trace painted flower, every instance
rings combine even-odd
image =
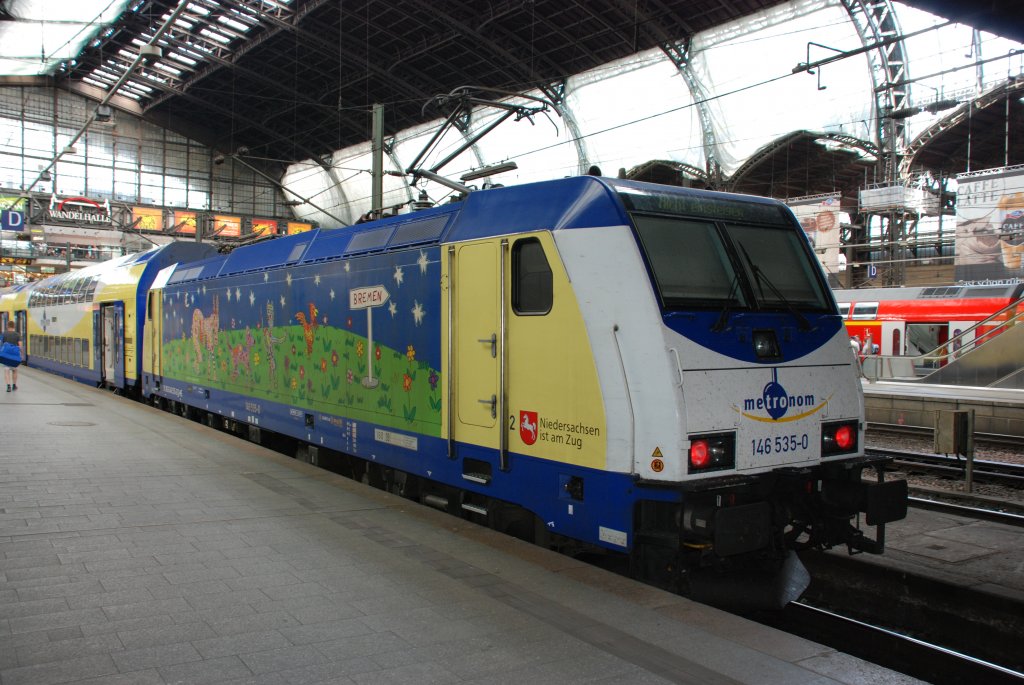
[[[406,357],[410,363],[415,362],[415,351],[414,347],[410,343],[407,347]]]
[[[351,328],[352,326],[352,318],[350,317],[348,317],[346,321],[346,324],[348,328]]]
[[[284,366],[286,372],[290,369],[290,357],[286,356],[284,358]]]
[[[253,362],[256,366],[260,364],[260,360],[261,358],[259,352],[254,352],[253,355]]]
[[[293,344],[291,347],[291,354],[294,355],[297,353],[297,350],[295,345]]]
[[[356,344],[356,357],[362,357],[365,349],[364,345],[362,341],[361,341]]]
[[[320,368],[321,372],[326,372],[327,370],[327,360],[323,358],[321,358],[320,363]]]
[[[403,388],[405,392],[410,392],[411,390],[413,379],[407,374],[403,374]]]
[[[290,386],[292,390],[296,390],[298,386],[298,381],[296,378],[292,377],[290,382]]]
[[[348,384],[352,384],[354,381],[354,374],[352,370],[348,368],[346,375],[346,379]]]
[[[432,390],[436,390],[439,379],[439,377],[436,371],[432,370],[430,375],[428,378],[428,382]]]
[[[382,356],[381,349],[379,346],[375,346],[375,359],[379,361],[380,360]]]
[[[299,371],[299,375],[300,379],[305,379],[305,370],[304,365],[300,365]]]
[[[331,360],[333,366],[335,367],[338,365],[339,357],[336,351],[332,351]]]

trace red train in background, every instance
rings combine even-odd
[[[1011,314],[1007,313],[980,327],[968,335],[958,338],[963,333],[1014,303],[1018,304],[1016,311],[1024,310],[1020,301],[1024,291],[1024,283],[1008,284],[957,285],[932,287],[905,287],[838,290],[833,291],[852,341],[857,342],[862,357],[871,354],[902,356],[915,356],[927,354],[946,345],[953,338],[953,352],[965,345],[981,340]],[[944,362],[936,360],[936,366]]]

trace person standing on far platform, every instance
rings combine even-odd
[[[6,356],[2,360],[4,367],[5,380],[7,384],[7,393],[17,389],[17,368],[23,358],[21,351],[21,343],[20,334],[16,331],[14,321],[8,321],[7,328],[2,337],[2,343],[16,346],[18,350],[18,356],[17,360],[9,360]]]

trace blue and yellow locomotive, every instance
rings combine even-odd
[[[470,193],[459,202],[342,229],[313,231],[191,260],[161,248],[145,282],[124,265],[124,302],[134,298],[135,327],[123,319],[124,357],[138,360],[138,375],[115,376],[117,383],[154,403],[228,427],[254,440],[287,435],[306,459],[349,471],[354,477],[549,546],[569,550],[602,549],[627,555],[635,575],[715,600],[766,595],[777,605],[799,596],[807,581],[794,550],[839,545],[880,554],[885,523],[906,515],[906,483],[883,481],[881,465],[863,457],[863,401],[855,359],[821,270],[790,210],[774,200],[591,177],[579,177]],[[31,329],[39,320],[62,329],[65,310],[28,294],[29,364],[60,372]],[[72,358],[95,365],[103,355],[93,351]],[[858,527],[862,519],[879,532],[870,538]],[[868,467],[878,467],[875,482],[861,477]],[[73,373],[92,383],[106,375]],[[47,293],[45,280],[31,289]]]

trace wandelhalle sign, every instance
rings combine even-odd
[[[61,200],[55,195],[51,195],[49,206],[43,213],[44,223],[63,223],[79,225],[108,225],[112,224],[109,201],[104,199],[101,203],[86,197],[72,197]]]

